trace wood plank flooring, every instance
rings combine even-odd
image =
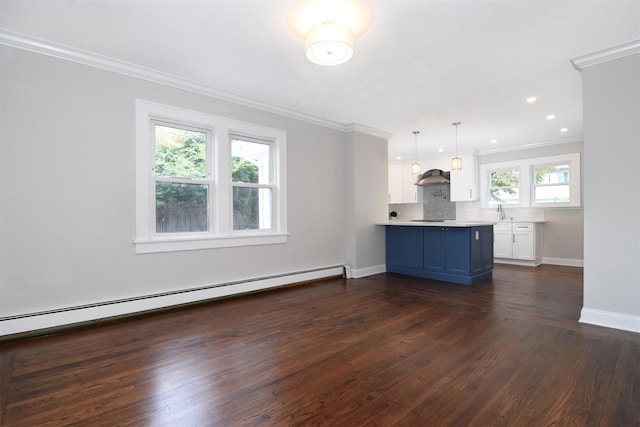
[[[494,280],[469,287],[384,273],[356,280],[334,279],[197,305],[43,337],[0,343],[0,424],[4,426],[499,426],[640,426],[640,335],[578,323],[582,300],[582,269],[544,265],[537,268],[496,265]]]

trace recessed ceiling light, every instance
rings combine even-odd
[[[443,148],[439,148],[438,151],[439,152],[444,152],[444,149]]]
[[[551,120],[555,119],[555,115],[551,114],[549,115],[547,115],[546,118],[547,120]]]
[[[564,127],[565,128],[561,128],[560,131],[563,132],[567,132],[568,130],[568,128]]]
[[[398,156],[397,155],[396,160],[402,160],[402,156]]]
[[[492,139],[490,142],[493,144],[497,143],[498,141],[496,139]]]
[[[530,104],[536,102],[537,98],[533,96],[526,98],[526,102]]]

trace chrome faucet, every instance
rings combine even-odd
[[[499,213],[499,220],[504,220],[506,218],[506,214],[505,216],[502,206],[502,204],[500,203],[497,208],[497,212]]]

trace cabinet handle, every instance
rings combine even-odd
[[[472,189],[470,189],[469,192],[469,199],[472,199]]]
[[[512,234],[512,242],[515,243],[515,234]]]

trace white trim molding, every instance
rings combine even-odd
[[[18,33],[0,29],[0,44],[89,66],[160,84],[249,107],[295,119],[344,132],[358,131],[358,132],[389,139],[393,134],[355,123],[346,124],[300,112],[277,105],[226,91],[198,82],[106,56]]]
[[[634,39],[634,40],[588,54],[572,59],[571,62],[574,68],[581,72],[584,68],[627,56],[640,53],[640,39]]]
[[[628,331],[638,333],[640,333],[640,316],[594,309],[583,307],[581,311],[579,322],[589,324]]]
[[[584,267],[584,260],[582,259],[563,258],[551,257],[542,257],[542,264],[557,265],[561,266],[578,267]]]
[[[351,268],[351,273],[350,278],[360,278],[370,276],[372,275],[386,272],[386,264],[377,265],[373,266],[359,268],[355,269]]]
[[[344,275],[344,265],[337,265],[240,281],[215,284],[191,289],[187,289],[112,301],[107,301],[79,306],[67,307],[46,311],[9,316],[0,318],[0,336],[7,336],[27,333],[54,328],[124,316],[219,298],[234,295],[252,292],[294,284],[340,276]]]

